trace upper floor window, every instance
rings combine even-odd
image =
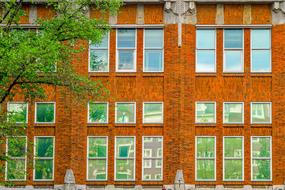
[[[224,32],[224,69],[223,67],[224,72],[234,73],[235,72],[242,72],[244,71],[243,58],[243,30],[241,29],[225,29]]]
[[[9,102],[7,105],[8,119],[13,121],[17,123],[27,123],[28,121],[28,108],[27,103]]]
[[[144,72],[162,72],[163,70],[163,43],[164,45],[163,40],[164,40],[163,35],[163,30],[161,29],[145,29],[144,32]]]
[[[35,114],[36,118],[35,119],[36,123],[55,123],[55,103],[51,102],[40,102],[36,103],[36,109]]]
[[[136,121],[136,104],[134,103],[116,103],[115,112],[115,119],[116,123],[120,123],[124,124],[131,123],[135,123]]]
[[[223,122],[226,123],[231,124],[235,124],[244,123],[244,106],[243,102],[226,102],[224,103],[223,116]]]
[[[148,102],[143,104],[143,123],[163,123],[163,104],[159,102]]]
[[[196,113],[195,122],[198,123],[215,123],[216,121],[216,103],[214,102],[196,102]]]
[[[252,29],[251,32],[251,72],[271,72],[271,33],[269,29]]]
[[[117,32],[117,56],[116,67],[116,71],[121,72],[135,72],[136,70],[136,30],[134,29],[118,29]]]
[[[108,123],[108,103],[100,102],[89,102],[88,107],[88,123]]]
[[[251,123],[254,124],[263,124],[267,123],[270,124],[271,122],[271,102],[252,102],[251,105]]]
[[[206,73],[211,72],[215,72],[216,70],[216,31],[212,29],[200,29],[196,30],[196,72],[202,72]]]

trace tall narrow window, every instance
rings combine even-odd
[[[115,180],[122,181],[131,181],[135,180],[135,138],[133,137],[116,137],[115,158]]]
[[[239,72],[243,72],[244,68],[243,67],[243,30],[241,29],[225,29],[224,32],[224,72],[230,72],[228,73]]]
[[[216,34],[215,30],[211,29],[199,29],[197,30],[196,31],[196,72],[202,72],[206,73],[211,72],[215,72],[216,70],[216,37],[215,39]]]
[[[163,104],[158,102],[148,102],[143,104],[143,123],[163,123]]]
[[[28,119],[28,108],[27,103],[9,102],[7,105],[8,119],[17,123],[27,123]]]
[[[271,159],[272,154],[271,151],[271,137],[259,136],[261,137],[252,137],[251,140],[251,177],[253,181],[271,181],[272,177],[271,172],[272,174]]]
[[[108,123],[108,103],[98,102],[89,102],[88,109],[88,123]]]
[[[136,30],[134,29],[118,29],[117,32],[117,59],[116,70],[119,72],[135,72],[136,70]]]
[[[116,123],[126,124],[131,123],[135,123],[136,121],[136,107],[135,103],[116,103],[116,107],[115,108],[116,112],[115,115],[115,119]]]
[[[223,122],[226,124],[240,124],[244,123],[244,104],[241,102],[226,102],[224,103],[223,116]]]
[[[144,32],[144,72],[162,72],[163,70],[163,30],[161,29],[145,29]]]
[[[26,137],[11,137],[7,138],[7,155],[8,159],[6,163],[6,180],[11,181],[19,181],[26,180],[26,157],[27,141]]]
[[[55,121],[55,103],[51,102],[52,103],[46,102],[38,103],[40,102],[36,103],[36,109],[35,114],[36,118],[35,119],[36,123],[54,123]]]
[[[271,72],[271,31],[268,29],[252,29],[251,32],[251,72]]]
[[[34,162],[34,180],[39,181],[49,181],[54,179],[54,137],[35,137],[35,145],[34,155],[35,153]]]
[[[196,137],[196,180],[199,181],[214,181],[216,178],[215,170],[216,164],[215,141],[215,137],[203,137],[199,136],[201,137]]]
[[[87,161],[88,163],[88,168],[87,172],[88,180],[107,180],[107,170],[108,146],[107,137],[88,137],[88,157]]]
[[[162,180],[162,165],[163,161],[162,154],[163,150],[162,149],[163,140],[162,137],[154,137],[148,136],[150,137],[143,137],[143,180]]]
[[[89,72],[108,72],[109,70],[109,35],[107,34],[101,39],[103,40],[99,43],[98,44],[90,43],[89,49],[90,53],[89,64]]]
[[[254,124],[270,124],[271,122],[271,114],[272,116],[271,107],[271,102],[252,102],[251,105],[251,123]]]
[[[215,123],[216,121],[216,103],[214,102],[196,102],[196,118],[195,116],[196,123]]]
[[[243,170],[243,137],[224,137],[224,145],[223,149],[224,155],[224,169],[223,167],[224,175],[224,180],[229,181],[239,181],[243,180],[243,175],[244,177]]]

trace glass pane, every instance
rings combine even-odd
[[[91,180],[105,180],[107,178],[106,167],[106,160],[89,160],[88,163],[88,179]]]
[[[133,158],[135,154],[134,145],[134,138],[130,137],[123,137],[121,138],[116,138],[116,157],[121,158]]]
[[[197,57],[196,68],[196,72],[215,72],[215,51],[213,50],[197,50]]]
[[[243,154],[242,138],[238,137],[225,137],[224,140],[224,155],[225,157],[238,158],[242,158]]]
[[[144,180],[148,180],[152,179],[153,180],[157,180],[161,179],[162,175],[162,160],[160,159],[152,159],[154,160],[149,159],[145,159],[144,162],[144,166],[143,170],[144,174]],[[156,175],[160,177],[157,179]],[[146,175],[147,179],[145,177]]]
[[[197,140],[197,155],[195,155],[199,158],[214,158],[215,156],[215,138],[213,137],[198,137]]]
[[[197,160],[197,171],[196,169],[197,175],[197,179],[200,180],[214,180],[215,176],[215,164],[214,160]]]
[[[107,123],[107,113],[108,115],[107,110],[108,104],[106,103],[89,103],[89,122],[102,123]]]
[[[145,151],[143,157],[145,158],[154,157],[161,158],[162,156],[162,138],[160,137],[144,137],[143,147]]]
[[[96,44],[91,44],[91,48],[106,48],[107,50],[108,46],[108,35],[107,33],[104,37],[103,35],[102,41],[100,43]]]
[[[270,180],[271,177],[270,172],[271,174],[270,169],[270,160],[253,160],[252,167],[253,172],[252,174],[253,176],[253,180]]]
[[[103,137],[89,137],[89,157],[102,158],[106,158],[107,154],[107,138]]]
[[[134,62],[134,51],[132,50],[119,50],[118,55],[119,56],[118,61],[118,70],[133,70],[135,69]]]
[[[17,137],[13,138],[12,137],[8,138],[8,155],[12,157],[25,157],[26,153],[26,138],[24,137]]]
[[[119,180],[133,180],[134,178],[134,160],[121,160],[117,159],[116,162],[116,179]]]
[[[197,42],[197,49],[215,49],[215,30],[197,30],[196,32],[197,38],[196,36]]]
[[[27,121],[27,104],[25,103],[9,103],[7,108],[9,119],[10,121],[22,123],[26,123]]]
[[[252,123],[270,123],[271,121],[271,104],[269,103],[252,103],[252,108],[251,106],[252,112]]]
[[[252,48],[255,49],[261,48],[264,49],[270,49],[270,48],[271,41],[270,30],[266,29],[252,29],[251,32],[252,44]]]
[[[36,140],[36,157],[53,157],[53,138],[49,137],[37,137]]]
[[[242,51],[231,51],[227,50],[226,52],[225,50],[225,56],[224,71],[227,72],[243,72],[242,54]]]
[[[243,123],[243,104],[239,103],[225,103],[224,106],[224,123]]]
[[[271,60],[270,56],[271,52],[270,50],[252,50],[252,71],[255,72],[270,72],[271,70]]]
[[[134,123],[135,121],[135,104],[131,103],[118,103],[117,106],[117,110],[116,117],[117,115],[116,122],[119,123]]]
[[[213,103],[197,103],[196,106],[196,122],[201,123],[214,123],[215,121],[215,104]]]
[[[24,180],[25,178],[26,173],[25,170],[25,160],[9,160],[7,163],[7,179],[10,180]]]
[[[162,48],[163,46],[163,30],[159,29],[145,29],[145,48]]]
[[[42,179],[40,180],[47,179],[52,179],[53,177],[53,160],[36,160],[35,163],[35,179]]]
[[[117,32],[117,44],[118,48],[135,48],[135,40],[136,30],[134,29],[118,29]]]
[[[243,168],[242,164],[242,160],[223,160],[225,161],[224,166],[225,166],[224,170],[225,174],[224,172],[224,178],[227,180],[242,180],[243,172],[242,166]]]
[[[147,72],[161,72],[162,70],[162,50],[145,50],[144,54],[145,58],[144,63],[144,71]]]
[[[108,70],[108,50],[91,50],[90,53],[90,71],[94,71],[107,72]]]
[[[145,103],[144,106],[144,123],[163,123],[163,118],[162,103]]]
[[[259,157],[270,157],[270,138],[268,137],[253,137],[252,140],[252,155],[254,158]]]
[[[53,123],[54,121],[54,103],[37,103],[36,118],[36,122]]]
[[[243,48],[243,30],[239,29],[225,29],[224,32],[224,48]]]

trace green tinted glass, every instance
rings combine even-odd
[[[54,116],[55,110],[54,103],[37,103],[36,118],[36,122],[45,123],[53,123],[55,120]]]
[[[39,179],[44,180],[42,179],[48,180],[53,178],[53,160],[36,160],[35,163],[35,179]]]
[[[99,180],[103,180],[107,178],[106,167],[106,160],[89,160],[88,163],[88,179]]]
[[[134,160],[123,160],[117,159],[116,162],[116,179],[121,180],[133,180],[134,178]]]
[[[24,180],[25,178],[26,173],[25,172],[25,161],[24,159],[20,159],[18,160],[9,160],[7,163],[7,179],[10,180]]]
[[[89,140],[89,157],[98,158],[105,158],[107,155],[107,139],[103,137],[90,137]]]
[[[252,155],[254,158],[259,157],[270,157],[270,138],[268,137],[256,137],[252,138]]]
[[[26,138],[24,137],[17,137],[13,138],[12,137],[8,138],[8,156],[15,157],[24,157],[26,153]]]
[[[253,160],[252,165],[252,174],[253,180],[270,180],[271,178],[271,173],[270,168],[271,168],[270,164],[270,160]]]
[[[215,161],[213,160],[197,160],[197,179],[200,180],[214,180],[215,178]]]
[[[242,160],[240,159],[238,160],[225,160],[224,167],[225,167],[224,170],[224,178],[227,180],[242,180],[243,173],[242,168],[243,168],[242,164]]]
[[[240,158],[242,157],[242,138],[238,137],[228,137],[224,138],[224,152],[225,150],[224,155],[225,157]]]
[[[107,110],[108,104],[106,103],[89,103],[89,122],[102,123],[107,123],[107,113],[108,115]]]
[[[51,137],[37,137],[36,140],[36,157],[53,157],[53,138]]]
[[[197,140],[197,157],[200,158],[211,158],[215,157],[215,138],[213,137],[198,137]]]
[[[25,103],[9,103],[7,108],[9,121],[11,120],[12,121],[19,123],[26,123],[27,121],[27,104]]]

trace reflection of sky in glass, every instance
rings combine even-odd
[[[145,71],[162,71],[162,51],[160,50],[145,50]]]
[[[119,51],[119,60],[118,69],[123,70],[132,70],[134,69],[134,65],[133,61],[134,59],[134,55],[132,50],[126,50],[122,51],[123,50]]]
[[[134,29],[119,29],[117,33],[118,37],[117,39],[118,43],[118,47],[120,48],[124,48],[129,47],[134,48],[135,46],[135,35],[136,33]]]
[[[163,44],[163,30],[159,29],[146,29],[145,32],[145,48],[162,48]]]
[[[242,52],[240,51],[225,51],[225,59],[224,70],[227,72],[241,72],[243,71],[242,60]]]
[[[243,41],[243,30],[239,29],[225,29],[224,32],[225,37],[224,40],[224,47],[227,48],[242,48],[243,44],[242,39]]]
[[[197,48],[200,49],[215,49],[215,30],[197,30],[197,39],[196,37],[197,41]]]
[[[268,50],[252,50],[252,70],[256,72],[267,72],[271,70],[270,57],[270,51]]]
[[[197,53],[197,58],[196,71],[201,72],[214,72],[215,70],[215,51],[213,50],[198,50]]]
[[[256,30],[251,30],[252,46],[253,49],[257,49],[261,48],[264,49],[269,49],[270,47],[270,31],[268,30],[254,29]]]

